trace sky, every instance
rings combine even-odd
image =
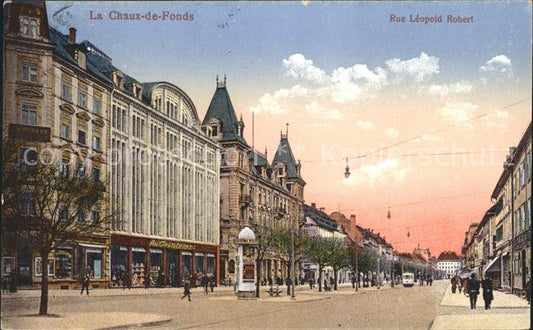
[[[110,2],[62,2],[46,2],[50,25],[67,34],[70,26],[76,27],[78,40],[89,40],[112,58],[114,65],[141,82],[167,81],[177,85],[191,97],[201,119],[205,114],[216,88],[216,76],[227,76],[227,87],[238,116],[242,115],[245,125],[245,139],[260,151],[267,150],[270,162],[280,140],[279,132],[288,128],[289,140],[296,158],[300,159],[306,184],[304,196],[306,203],[357,216],[357,224],[380,232],[397,250],[411,252],[416,246],[427,247],[436,255],[445,250],[460,251],[468,225],[481,219],[492,203],[490,196],[499,177],[508,148],[518,143],[531,119],[531,21],[531,4],[527,2],[468,2],[464,3],[408,2]],[[119,20],[116,13],[141,14],[143,19]],[[155,14],[166,19],[150,20],[144,18]],[[344,176],[346,164],[350,172],[349,179]],[[256,124],[252,138],[252,113]]]

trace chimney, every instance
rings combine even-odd
[[[352,214],[351,216],[350,214],[350,222],[356,223],[354,222],[356,222],[356,215]]]
[[[311,207],[314,209],[316,209],[316,203],[311,203]]]
[[[325,207],[321,207],[320,206],[319,211],[324,212],[325,212]]]
[[[73,27],[72,26],[69,30],[69,43],[71,44],[75,44],[76,42],[76,29]]]

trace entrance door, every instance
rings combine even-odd
[[[522,250],[521,260],[522,262],[521,269],[522,285],[522,289],[525,289],[526,287],[526,251],[524,250]]]
[[[18,277],[18,285],[27,285],[31,284],[31,251],[29,247],[25,247],[18,251],[18,270],[19,268]]]

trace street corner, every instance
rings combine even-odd
[[[127,327],[144,327],[161,325],[171,321],[170,317],[164,315],[141,313],[132,313],[128,312],[118,313],[113,312],[109,313],[80,313],[65,315],[59,315],[53,314],[45,316],[33,315],[29,314],[13,317],[3,317],[2,328],[7,329],[69,329],[73,328],[94,329],[115,329]]]

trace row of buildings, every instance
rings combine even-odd
[[[376,232],[357,226],[355,216],[348,218],[338,211],[328,215],[324,210],[304,203],[305,182],[302,176],[301,165],[292,154],[287,131],[281,133],[278,147],[270,162],[267,151],[259,152],[244,138],[245,124],[237,115],[226,86],[226,78],[216,81],[216,88],[204,118],[199,118],[194,102],[180,87],[165,81],[141,82],[114,66],[112,59],[90,41],[78,41],[75,27],[66,35],[49,26],[45,1],[13,1],[5,6],[4,34],[3,139],[15,141],[21,146],[20,154],[50,152],[63,173],[90,176],[106,184],[106,196],[87,214],[81,215],[80,221],[90,221],[114,214],[106,232],[88,234],[57,246],[49,257],[49,282],[52,287],[70,288],[78,285],[79,278],[89,272],[92,287],[120,286],[126,276],[133,286],[158,285],[180,286],[190,274],[211,274],[219,280],[237,280],[237,235],[244,226],[253,225],[275,228],[298,228],[310,235],[342,238],[375,251],[386,261],[401,260],[390,244]],[[29,243],[4,235],[2,247],[2,275],[16,274],[20,285],[31,285],[41,282],[41,257]],[[261,278],[287,276],[287,261],[268,255],[261,263]],[[316,265],[304,260],[296,269],[301,278],[318,277]],[[344,269],[341,279],[349,279],[351,272]],[[24,219],[8,219],[18,223]],[[332,270],[326,269],[327,277]]]
[[[63,173],[90,176],[106,184],[106,196],[87,214],[81,215],[79,221],[99,219],[113,214],[108,230],[100,234],[92,233],[57,246],[49,257],[50,286],[66,288],[76,286],[81,276],[88,271],[93,287],[119,286],[126,276],[133,286],[156,285],[179,286],[191,274],[211,274],[218,280],[236,278],[236,237],[242,227],[252,224],[276,228],[287,228],[301,223],[304,207],[304,186],[300,162],[296,161],[290,147],[287,131],[281,134],[279,145],[270,162],[267,154],[256,151],[244,138],[245,123],[236,116],[226,85],[226,78],[216,81],[216,88],[204,118],[200,118],[192,100],[180,87],[165,81],[141,82],[114,66],[112,59],[90,41],[77,41],[76,28],[70,28],[68,36],[49,26],[45,1],[14,1],[5,5],[4,37],[3,140],[17,141],[21,156],[50,152]],[[4,234],[2,248],[2,275],[16,274],[20,285],[41,283],[41,257],[29,243]],[[262,261],[263,276],[287,276],[287,263],[273,256]],[[332,225],[332,231],[339,235],[339,227]],[[19,224],[24,219],[8,219]]]
[[[511,147],[503,165],[503,170],[495,186],[491,196],[493,204],[485,213],[481,220],[471,224],[466,232],[463,246],[464,264],[468,270],[477,272],[481,275],[491,278],[494,286],[508,292],[520,294],[524,293],[526,289],[526,283],[531,279],[531,191],[532,165],[532,126],[531,121],[516,147]]]

